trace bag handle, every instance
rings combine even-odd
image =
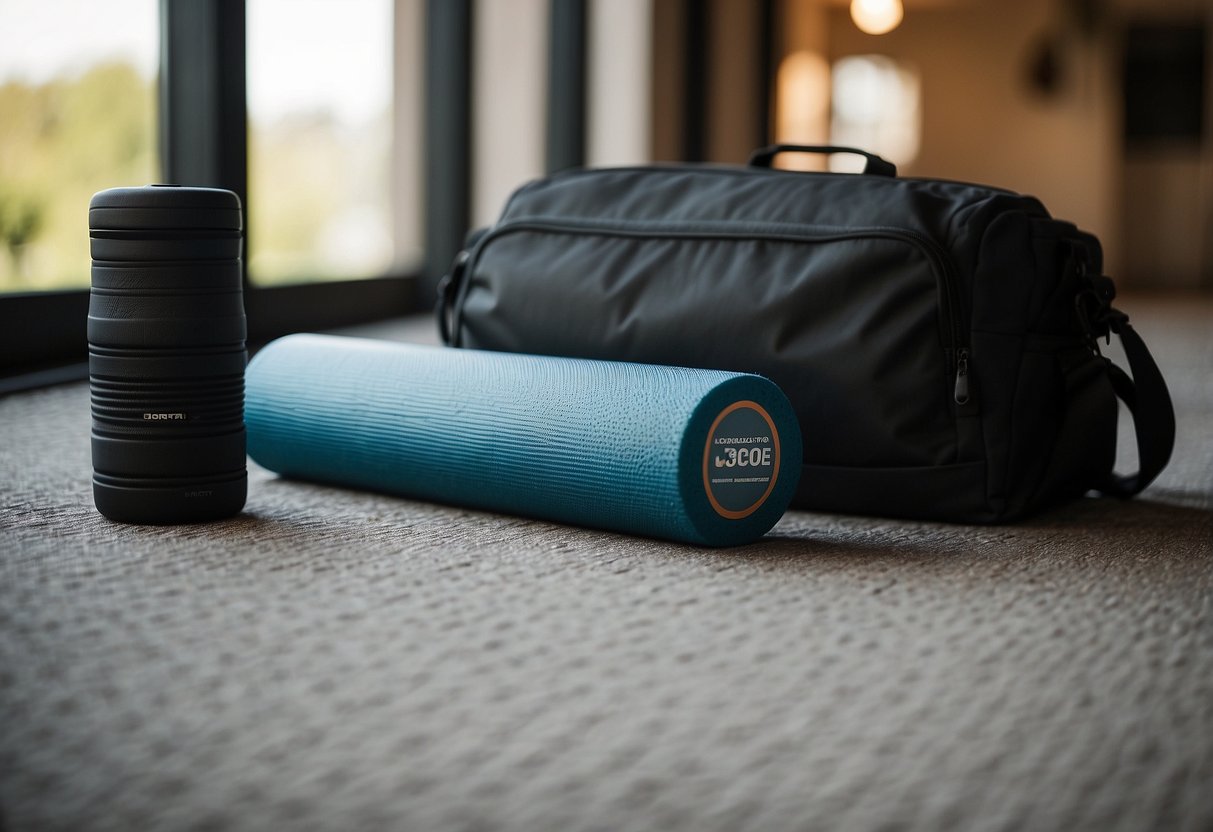
[[[867,160],[862,174],[889,177],[896,177],[896,165],[872,153],[856,148],[844,146],[821,145],[775,144],[755,150],[751,155],[747,164],[754,167],[770,168],[775,157],[781,153],[791,152],[824,154],[845,153],[863,156]]]
[[[473,250],[489,231],[490,227],[478,227],[468,232],[461,250],[457,252],[448,272],[441,278],[437,286],[437,302],[434,309],[440,337],[445,346],[460,346],[460,335],[457,318],[457,308],[467,266]]]
[[[457,253],[450,269],[440,280],[437,287],[437,300],[435,312],[440,337],[444,346],[455,346],[453,324],[455,302],[461,287],[463,275],[470,255],[466,248]]]
[[[1118,313],[1108,320],[1109,329],[1119,336],[1132,374],[1131,378],[1122,368],[1108,362],[1109,376],[1116,395],[1126,404],[1133,419],[1139,458],[1139,470],[1135,474],[1118,476],[1110,472],[1104,481],[1095,487],[1103,494],[1127,499],[1142,491],[1163,470],[1170,458],[1175,438],[1175,422],[1173,406],[1164,378],[1144,342],[1128,322],[1128,317]]]

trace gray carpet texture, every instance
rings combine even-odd
[[[1127,503],[1092,497],[1013,526],[975,527],[790,512],[762,542],[745,548],[709,550],[281,479],[253,465],[247,510],[235,519],[213,524],[157,528],[114,525],[96,514],[91,504],[88,384],[78,383],[0,398],[0,829],[33,830],[1210,830],[1213,826],[1213,305],[1208,299],[1135,299],[1126,304],[1170,380],[1180,423],[1174,462],[1141,498]],[[415,326],[375,331],[389,337],[433,337]]]

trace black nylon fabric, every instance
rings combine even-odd
[[[1092,323],[1075,313],[1077,299],[1103,267],[1098,240],[1049,215],[1036,199],[974,184],[842,174],[806,174],[755,168],[683,165],[572,171],[530,183],[514,193],[497,224],[477,236],[447,286],[448,342],[454,346],[725,369],[763,374],[783,388],[795,406],[806,446],[801,484],[794,506],[821,510],[971,522],[1006,521],[1083,493],[1108,478],[1115,453],[1116,402],[1104,362],[1091,347]]]

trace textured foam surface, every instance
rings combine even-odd
[[[243,516],[213,525],[145,528],[109,524],[91,508],[88,387],[82,383],[0,398],[0,825],[7,832],[213,830],[386,830],[541,832],[801,832],[806,830],[1106,832],[1213,828],[1213,302],[1143,303],[1126,304],[1171,381],[1180,427],[1174,461],[1139,501],[1088,500],[1014,527],[971,527],[789,512],[763,541],[738,549],[707,549],[296,481],[250,466],[250,498]]]
[[[442,502],[707,545],[738,545],[762,537],[781,517],[795,490],[801,455],[799,431],[792,408],[775,384],[753,375],[648,365],[445,349],[332,336],[296,335],[277,340],[258,353],[246,372],[246,414],[249,455],[262,466],[289,476],[367,488]],[[756,489],[752,511],[727,514],[714,509],[705,480],[705,450],[711,429],[722,412],[738,402],[758,403],[775,422],[775,455],[768,453],[773,482],[727,487]],[[759,468],[728,468],[729,474],[758,473]],[[775,463],[780,450],[788,465]]]

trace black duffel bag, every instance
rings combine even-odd
[[[796,407],[806,448],[796,507],[819,510],[966,522],[1008,521],[1093,490],[1125,498],[1139,492],[1164,468],[1173,446],[1174,416],[1164,380],[1126,316],[1116,310],[1097,238],[1051,216],[1038,200],[1005,190],[948,181],[897,178],[891,163],[849,148],[778,146],[757,151],[747,167],[672,165],[570,171],[529,183],[514,193],[497,224],[471,238],[440,290],[439,317],[444,340],[453,346],[724,369],[762,374],[780,385]],[[776,152],[857,152],[868,158],[864,175],[780,171],[769,167]],[[1134,414],[1140,471],[1132,476],[1115,476],[1118,395]],[[1133,378],[1100,354],[1099,339],[1120,335]]]

